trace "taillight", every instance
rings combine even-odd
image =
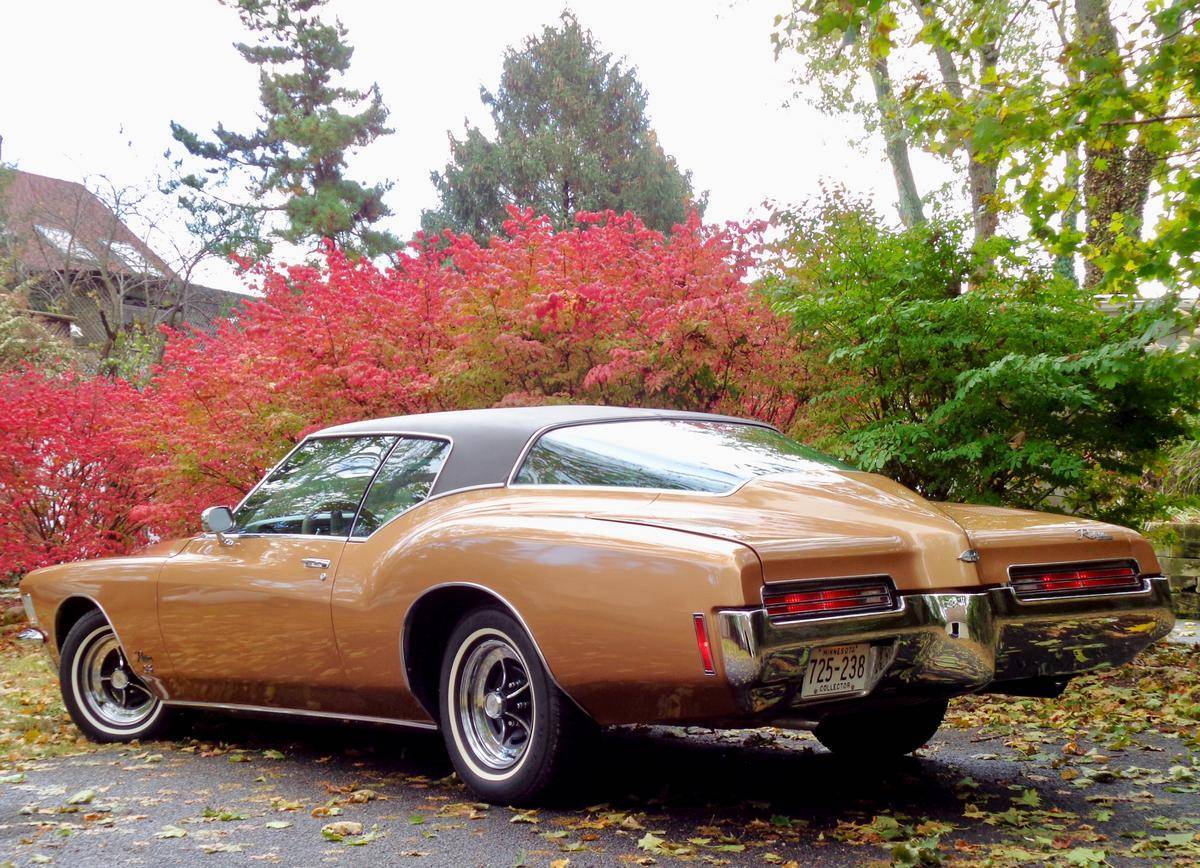
[[[881,576],[858,579],[852,579],[806,582],[766,588],[763,593],[763,600],[768,616],[774,621],[891,611],[896,608],[896,597],[889,578]]]
[[[714,662],[706,624],[705,615],[696,612],[693,617],[695,635],[705,674],[710,675],[715,675]]]
[[[1136,562],[1120,560],[1116,561],[1100,561],[1066,564],[1021,566],[1010,567],[1010,583],[1018,598],[1036,598],[1107,592],[1139,591],[1144,587]]]

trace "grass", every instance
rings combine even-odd
[[[74,727],[62,703],[56,676],[49,658],[39,643],[16,639],[20,626],[10,626],[0,636],[0,762],[7,766],[45,757],[88,750],[94,747]]]

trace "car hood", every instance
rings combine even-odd
[[[759,555],[767,582],[818,578],[889,574],[901,590],[960,588],[1007,582],[1007,567],[1015,563],[1042,563],[1135,556],[1143,560],[1149,548],[1134,531],[1074,517],[986,507],[935,504],[890,479],[874,474],[823,469],[754,479],[727,495],[699,495],[690,492],[662,493],[634,514],[606,510],[592,517],[660,527],[729,539],[749,546]]]

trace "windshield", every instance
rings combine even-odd
[[[854,469],[768,428],[752,424],[665,419],[594,423],[554,429],[541,436],[529,452],[513,483],[528,485],[577,485],[651,488],[719,493],[729,491],[751,478],[770,474],[809,471],[820,468],[846,470]]]

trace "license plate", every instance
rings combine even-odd
[[[813,649],[804,677],[801,694],[802,699],[861,692],[865,690],[870,676],[870,644],[858,643]]]

